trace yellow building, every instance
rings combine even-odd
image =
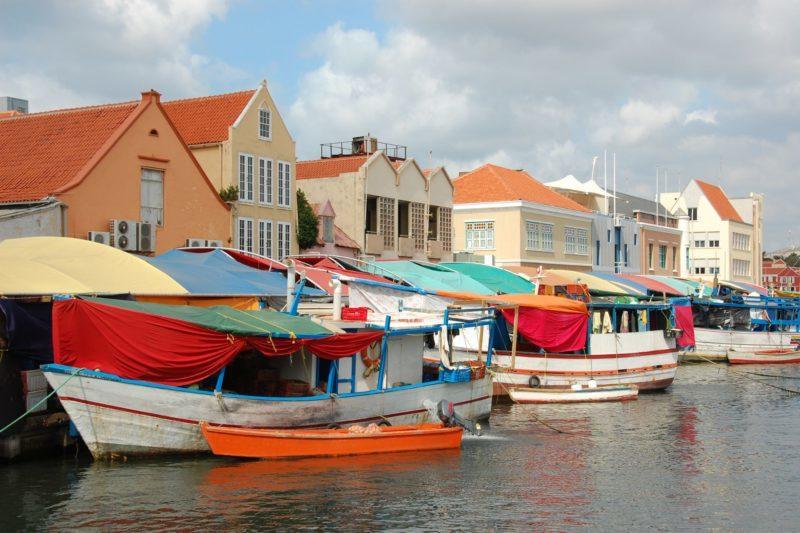
[[[169,116],[218,192],[233,186],[238,187],[238,198],[231,203],[232,211],[231,230],[234,247],[280,260],[288,255],[297,253],[296,232],[297,221],[295,173],[295,144],[267,88],[265,80],[254,90],[167,102],[163,105]],[[204,236],[199,235],[186,245],[203,245]]]
[[[586,271],[593,269],[590,242],[592,227],[592,212],[574,201],[546,187],[525,172],[488,164],[463,174],[453,181],[455,189],[453,215],[455,250],[491,257],[486,259],[500,266],[538,266]]]
[[[363,254],[383,258],[400,258],[435,261],[452,259],[452,215],[453,187],[447,172],[441,167],[424,171],[413,158],[406,158],[405,147],[380,143],[368,136],[354,138],[352,142],[322,145],[321,159],[297,162],[297,176],[300,187],[311,202],[322,204],[330,202],[336,213],[336,224],[359,245]]]

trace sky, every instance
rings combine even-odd
[[[732,197],[765,193],[765,248],[769,250],[800,242],[794,216],[800,183],[800,32],[796,31],[800,10],[798,2],[752,1],[500,0],[316,1],[192,0],[4,0],[0,25],[0,94],[29,99],[31,111],[138,99],[140,92],[154,87],[166,100],[253,88],[264,78],[296,142],[298,159],[317,157],[320,144],[370,133],[383,141],[406,145],[423,166],[445,164],[453,176],[487,162],[524,169],[543,182],[569,175],[589,179],[594,155],[601,157],[596,173],[602,182],[602,154],[616,152],[618,189],[653,199],[658,168],[661,189],[676,190],[695,177],[719,184]]]

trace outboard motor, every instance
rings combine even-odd
[[[441,400],[436,407],[436,414],[445,426],[451,427],[457,425],[462,427],[471,433],[478,436],[482,436],[482,428],[480,423],[473,420],[464,418],[455,413],[453,403],[446,400]]]

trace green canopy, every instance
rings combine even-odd
[[[463,262],[447,262],[440,265],[451,269],[466,275],[477,281],[486,287],[499,294],[533,293],[535,288],[534,284],[528,280],[517,274],[507,270],[493,266],[479,263]]]
[[[655,275],[646,276],[666,284],[678,291],[687,296],[693,296],[697,295],[700,283],[692,280],[682,279],[665,276]],[[712,288],[705,284],[703,291],[703,296],[711,296],[712,292]]]
[[[381,261],[374,263],[377,272],[385,271],[419,288],[431,291],[465,292],[482,295],[494,295],[495,291],[485,286],[471,277],[449,268],[434,264],[415,261]]]
[[[331,331],[308,318],[274,311],[263,310],[247,311],[237,310],[227,306],[196,307],[194,306],[170,305],[104,298],[83,297],[82,299],[96,303],[189,322],[205,328],[225,333],[247,336],[267,336],[288,338],[293,336],[297,338],[315,338],[333,335]]]

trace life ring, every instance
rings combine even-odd
[[[540,386],[541,382],[540,378],[537,376],[533,375],[529,378],[528,383],[529,387],[533,388],[537,388]]]
[[[370,351],[374,352],[374,350],[377,345],[377,341],[374,341],[369,347],[364,349],[360,352],[360,356],[365,369],[362,375],[365,378],[369,377],[374,371],[378,370],[380,363],[381,358],[379,353],[377,358],[372,358],[368,355]]]

